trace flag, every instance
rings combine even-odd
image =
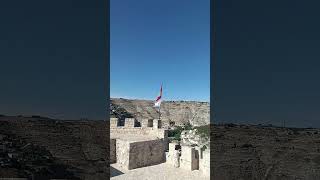
[[[162,84],[160,90],[160,95],[157,97],[154,105],[155,107],[159,107],[160,108],[161,103],[162,99],[161,101],[162,93]]]

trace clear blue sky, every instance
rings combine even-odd
[[[135,98],[140,99],[155,99],[159,92],[160,84],[163,83],[163,95],[164,100],[190,100],[209,101],[210,97],[210,21],[210,0],[164,0],[160,1],[152,0],[110,0],[110,6],[111,15],[110,20],[110,54],[110,77],[111,75],[110,91],[111,97]]]

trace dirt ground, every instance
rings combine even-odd
[[[135,169],[131,170],[127,170],[123,169],[116,164],[112,164],[111,167],[110,171],[111,177],[112,180],[209,180],[210,178],[211,177],[206,177],[200,172],[198,170],[190,171],[179,168],[176,168],[171,165],[166,163],[162,163],[157,165],[140,168]]]

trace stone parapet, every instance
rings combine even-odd
[[[135,126],[136,122],[135,124],[136,120],[133,118],[125,118],[125,122],[124,126],[127,127],[135,127]]]
[[[118,123],[119,119],[117,118],[110,118],[110,128],[114,128],[118,126]]]
[[[160,129],[162,127],[161,120],[158,119],[154,119],[153,122],[153,128],[156,129]]]
[[[159,164],[164,162],[165,161],[165,157],[164,144],[162,139],[158,139],[160,140],[154,140],[130,143],[130,147],[129,158],[130,159],[128,169],[133,169],[141,167],[149,166]]]
[[[151,119],[142,119],[141,122],[141,127],[144,128],[152,128],[153,126],[153,120]]]

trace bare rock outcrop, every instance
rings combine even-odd
[[[197,129],[192,129],[194,130],[185,130],[181,132],[181,144],[184,145],[194,146],[198,146],[202,148],[203,146],[210,147],[209,142],[209,137],[201,136],[201,134],[198,134]]]

